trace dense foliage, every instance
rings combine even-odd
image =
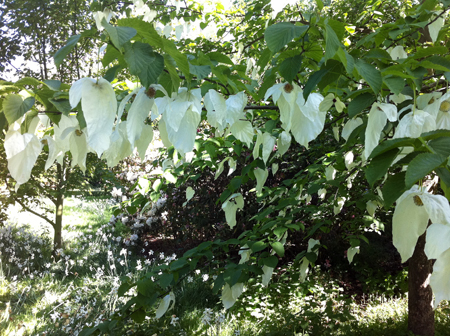
[[[215,278],[213,287],[226,309],[231,309],[249,281],[258,279],[267,287],[278,267],[290,261],[302,282],[322,251],[333,251],[333,241],[347,242],[346,255],[350,264],[369,241],[370,232],[380,233],[392,221],[393,242],[404,263],[410,258],[410,330],[425,335],[434,335],[430,282],[436,297],[435,306],[450,297],[447,275],[450,255],[450,225],[450,207],[444,195],[449,184],[450,94],[446,92],[450,68],[446,19],[449,3],[445,1],[404,2],[390,1],[348,1],[303,3],[260,0],[234,3],[226,8],[222,2],[147,2],[136,0],[124,7],[112,8],[100,1],[92,4],[96,26],[87,32],[70,37],[66,45],[53,56],[58,68],[84,39],[99,39],[105,43],[101,50],[104,77],[78,79],[71,86],[55,81],[39,81],[27,78],[15,83],[2,82],[2,114],[8,126],[4,142],[9,170],[19,190],[29,179],[45,138],[49,144],[47,166],[69,151],[74,164],[85,170],[87,152],[95,153],[113,167],[136,149],[142,161],[157,128],[165,148],[159,160],[149,164],[149,173],[140,175],[128,190],[138,192],[117,211],[136,216],[135,228],[151,227],[145,232],[165,234],[188,246],[196,246],[168,265],[160,265],[137,281],[124,277],[119,296],[135,288],[137,293],[120,312],[109,321],[85,331],[85,335],[113,330],[118,320],[144,321],[148,314],[159,318],[174,304],[176,287],[198,267],[206,269]],[[38,112],[59,111],[49,115],[51,128],[30,127]],[[163,219],[149,220],[159,210]],[[416,308],[427,310],[421,319]]]

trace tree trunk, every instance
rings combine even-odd
[[[432,262],[426,257],[424,250],[426,233],[419,237],[413,256],[409,259],[408,287],[409,285],[408,304],[408,330],[414,333],[414,335],[427,336],[434,336],[435,332],[433,302],[433,295],[432,290],[429,284],[429,276],[432,272]]]
[[[55,250],[58,249],[62,248],[62,223],[63,211],[64,195],[60,193],[57,197],[55,205],[56,208],[55,213],[54,237],[54,246]]]

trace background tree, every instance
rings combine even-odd
[[[300,281],[305,279],[308,267],[316,262],[319,245],[329,248],[333,234],[347,242],[347,258],[350,263],[367,240],[366,231],[377,231],[393,217],[393,241],[403,261],[410,259],[410,288],[411,308],[420,308],[422,315],[411,309],[410,330],[419,335],[434,335],[431,289],[427,281],[432,259],[437,259],[431,279],[438,300],[448,298],[446,258],[450,247],[447,242],[438,241],[439,250],[432,250],[437,238],[433,229],[450,230],[450,207],[443,195],[430,195],[421,181],[437,176],[449,186],[447,113],[449,108],[446,79],[450,71],[448,59],[448,32],[443,29],[449,2],[429,0],[420,5],[403,4],[398,13],[386,19],[382,13],[392,11],[393,2],[366,2],[362,12],[363,21],[352,16],[346,21],[347,9],[333,11],[318,0],[311,6],[277,7],[277,1],[254,1],[227,10],[219,3],[195,2],[187,5],[175,0],[173,4],[135,1],[122,17],[109,18],[110,9],[99,3],[92,5],[97,17],[103,17],[95,34],[108,43],[101,63],[105,68],[105,78],[82,78],[69,89],[70,110],[77,114],[76,136],[86,136],[85,149],[95,152],[113,166],[137,147],[141,153],[151,139],[153,124],[157,124],[162,140],[168,148],[161,175],[154,179],[139,181],[139,192],[128,208],[133,211],[158,202],[162,190],[169,192],[186,185],[186,201],[196,197],[192,182],[201,181],[200,176],[214,171],[218,179],[228,164],[232,178],[223,185],[217,201],[234,236],[202,242],[169,265],[161,265],[134,284],[125,279],[119,291],[121,295],[135,287],[137,292],[115,319],[122,320],[130,317],[141,322],[159,301],[155,317],[162,317],[174,299],[173,288],[198,267],[208,268],[215,274],[214,291],[221,291],[224,307],[230,309],[243,291],[244,283],[259,276],[266,287],[295,238],[300,236],[302,249],[293,259]],[[11,96],[7,95],[3,103],[4,114],[10,125],[32,108],[11,110]],[[124,85],[113,80],[127,71],[143,85],[123,94]],[[61,66],[63,57],[81,41],[81,35],[68,41],[54,59]],[[113,329],[115,320],[86,330],[85,334]],[[244,213],[255,198],[258,204],[256,214],[249,219]],[[27,133],[9,129],[8,136],[34,136]],[[433,45],[421,39],[428,27]],[[67,96],[68,87],[59,87],[55,95]],[[426,224],[406,215],[417,212]],[[432,221],[424,245],[421,236],[427,231],[428,219]],[[31,93],[38,96],[43,86],[36,86]],[[170,195],[174,201],[182,195],[175,190]],[[327,15],[331,10],[337,17]]]

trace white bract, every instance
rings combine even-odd
[[[172,309],[175,303],[175,296],[173,292],[170,292],[169,294],[164,297],[161,301],[159,306],[156,311],[156,318],[158,318],[158,319],[164,315],[166,311]],[[172,302],[172,305],[169,304]]]
[[[404,49],[403,46],[397,46],[393,48],[390,48],[388,51],[390,55],[393,60],[405,59],[408,57],[407,54]]]
[[[16,192],[20,185],[26,183],[30,178],[32,169],[42,149],[42,145],[39,139],[33,134],[26,133],[22,135],[20,132],[12,130],[7,132],[4,144],[9,171],[11,175],[17,182],[16,187]]]
[[[363,123],[362,119],[358,117],[359,118],[351,119],[347,122],[343,128],[341,135],[347,142],[349,138],[353,131],[358,127],[363,124]]]
[[[180,88],[177,94],[173,94],[172,99],[165,107],[165,111],[162,113],[167,133],[168,139],[182,155],[191,151],[194,147],[195,138],[197,134],[197,128],[200,121],[202,108],[201,103],[201,89],[196,89],[188,91],[187,88]]]
[[[149,115],[154,102],[154,100],[146,95],[146,90],[143,86],[138,92],[128,112],[127,121],[127,132],[128,140],[133,147],[135,143],[140,137],[144,126],[144,122]]]
[[[356,247],[350,247],[347,251],[347,256],[349,263],[350,264],[351,264],[355,255],[360,253],[360,247],[358,246]]]
[[[103,152],[109,148],[113,125],[116,117],[117,103],[114,91],[111,85],[107,80],[100,78],[97,80],[90,78],[82,78],[73,84],[69,91],[69,100],[72,108],[76,107],[81,99],[81,104],[87,127],[87,138],[88,144],[97,154],[99,158]]]
[[[403,193],[397,201],[396,207],[393,216],[393,244],[399,252],[401,256],[402,262],[406,261],[412,256],[418,239],[425,231],[428,225],[429,219],[433,223],[450,225],[450,207],[447,199],[443,196],[430,194],[416,185],[414,185],[411,189]]]
[[[437,18],[433,18],[434,22],[430,23],[428,26],[429,31],[431,39],[432,39],[433,43],[435,43],[437,39],[439,33],[441,29],[444,25],[444,18],[441,16],[436,19]]]
[[[235,193],[230,196],[222,205],[222,209],[224,210],[226,218],[228,224],[232,229],[236,224],[236,213],[238,209],[242,210],[244,206],[244,202],[243,197],[240,193]]]
[[[300,274],[299,281],[301,282],[305,281],[307,275],[310,262],[307,258],[308,257],[303,257],[301,261],[300,270],[299,269]],[[308,243],[307,253],[314,252],[317,256],[317,250],[313,250],[315,246],[320,244],[320,242],[321,241],[310,238],[308,242]]]
[[[381,135],[381,133],[385,126],[388,119],[392,122],[395,122],[397,119],[397,109],[395,105],[391,104],[381,103],[375,102],[372,106],[369,113],[368,122],[365,134],[365,142],[364,155],[367,160],[374,148],[378,145]]]
[[[225,309],[229,309],[233,306],[237,299],[242,293],[244,289],[244,284],[242,283],[237,283],[231,287],[227,282],[222,289],[222,294],[221,299]]]

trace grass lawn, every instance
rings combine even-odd
[[[82,329],[102,322],[124,305],[127,299],[116,295],[122,278],[138,279],[157,263],[170,263],[176,255],[166,255],[164,251],[154,251],[139,247],[132,238],[133,230],[116,221],[110,221],[111,215],[108,201],[72,198],[67,201],[64,213],[64,249],[53,256],[51,252],[51,230],[31,215],[25,214],[17,216],[0,228],[0,335],[78,335]],[[357,304],[353,298],[344,296],[338,281],[330,278],[318,269],[313,271],[305,283],[293,282],[291,275],[297,271],[288,267],[283,274],[266,288],[258,282],[250,283],[236,304],[228,311],[223,310],[219,297],[212,293],[213,279],[199,270],[191,277],[186,278],[181,286],[174,290],[176,301],[175,307],[158,320],[154,318],[154,312],[150,312],[143,324],[137,324],[130,320],[111,331],[110,335],[329,335],[407,335],[407,297],[386,297],[381,293],[364,295]],[[436,335],[450,335],[449,304],[441,304],[441,308],[436,311]]]

